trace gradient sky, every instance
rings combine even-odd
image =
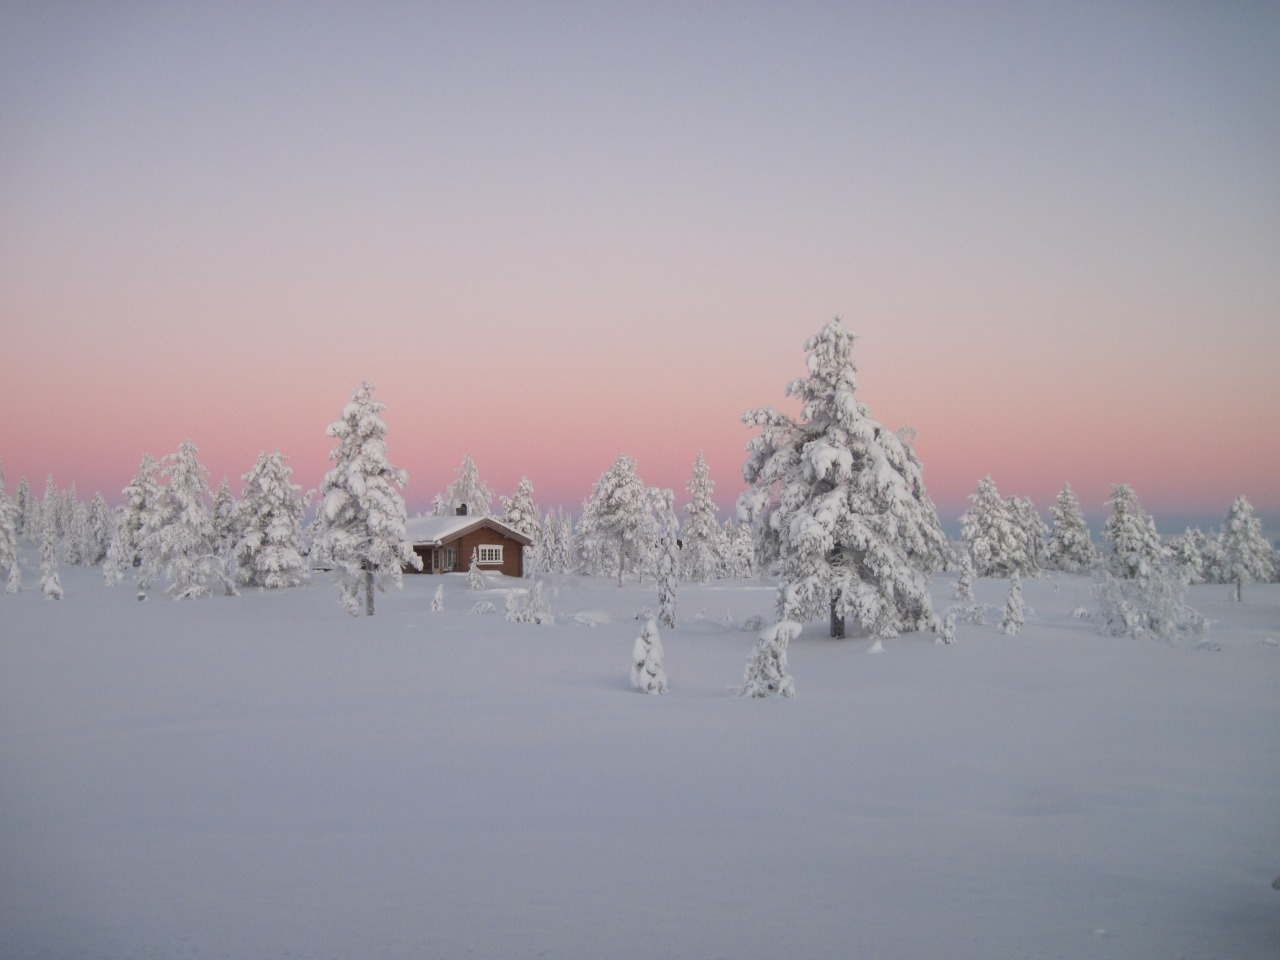
[[[803,342],[836,314],[859,333],[860,396],[887,426],[915,425],[929,489],[946,521],[959,514],[983,473],[1046,510],[1065,480],[1077,490],[1096,528],[1112,483],[1131,482],[1149,511],[1221,517],[1239,492],[1274,517],[1280,500],[1280,4],[1220,1],[1197,3],[644,3],[11,3],[0,6],[0,446],[10,492],[20,475],[118,499],[144,452],[163,455],[192,437],[213,481],[245,474],[261,449],[282,449],[307,487],[327,469],[326,428],[364,378],[388,406],[391,459],[410,471],[409,507],[425,507],[468,452],[500,494],[527,473],[541,505],[577,505],[620,452],[634,455],[645,482],[684,491],[697,450],[704,449],[723,505],[740,492],[746,408],[786,404],[784,385],[803,372]]]

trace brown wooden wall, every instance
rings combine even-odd
[[[452,546],[457,550],[457,572],[466,572],[469,568],[472,552],[480,545],[503,546],[503,561],[501,565],[480,565],[481,571],[487,573],[500,573],[508,577],[523,578],[523,545],[491,529],[479,528],[468,533],[461,537],[442,544],[441,548]],[[431,573],[431,546],[419,546],[414,549],[423,558],[423,573]],[[418,572],[409,567],[407,572]]]

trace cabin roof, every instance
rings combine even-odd
[[[502,535],[525,546],[530,546],[533,540],[496,518],[485,516],[463,515],[459,516],[434,516],[413,518],[406,522],[406,536],[411,544],[437,546],[456,539],[477,528],[488,527]]]

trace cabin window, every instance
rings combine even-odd
[[[500,545],[480,545],[478,548],[478,564],[501,564],[503,561],[503,547]]]
[[[451,572],[456,570],[457,562],[457,550],[453,547],[446,547],[441,551],[443,564],[442,569],[446,572]]]

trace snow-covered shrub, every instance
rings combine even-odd
[[[948,645],[954,644],[956,639],[955,632],[957,613],[957,608],[953,606],[948,608],[941,620],[941,626],[940,631],[936,638],[937,643]]]
[[[1000,629],[1007,635],[1017,635],[1024,623],[1024,608],[1019,574],[1015,571],[1011,577]]]
[[[554,618],[550,610],[550,597],[543,581],[535,579],[527,591],[514,590],[507,592],[505,620],[515,622],[541,624],[554,624]]]
[[[479,600],[470,609],[469,613],[473,615],[490,615],[496,613],[496,607],[492,602],[485,600]]]
[[[1182,640],[1198,640],[1207,633],[1208,625],[1204,618],[1186,603],[1186,583],[1175,569],[1159,564],[1147,572],[1131,578],[1117,577],[1107,571],[1099,571],[1092,592],[1098,608],[1094,617],[1101,634],[1115,636],[1152,637],[1171,642]]]
[[[743,685],[738,689],[739,695],[762,698],[777,694],[787,697],[793,696],[795,692],[794,680],[788,671],[787,648],[789,642],[800,634],[801,626],[798,622],[782,620],[767,629],[760,635],[755,651],[746,666]]]
[[[431,612],[440,612],[444,607],[444,584],[442,583],[437,586],[431,604]]]
[[[480,568],[478,558],[478,548],[473,548],[473,550],[469,564],[467,576],[467,585],[469,590],[483,590],[489,587],[488,579],[485,574]]]
[[[662,664],[663,652],[658,627],[654,619],[650,617],[645,619],[640,635],[636,640],[633,649],[631,677],[632,687],[648,694],[664,694],[667,688],[667,678]]]

